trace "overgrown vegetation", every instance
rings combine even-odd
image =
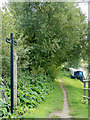
[[[2,103],[1,112],[1,116],[6,117],[11,117],[10,110],[10,55],[10,45],[5,42],[6,37],[10,38],[10,33],[12,33],[13,31],[14,36],[14,40],[18,41],[17,42],[17,46],[13,48],[16,49],[18,57],[18,92],[18,107],[14,110],[17,117],[24,114],[25,111],[26,113],[29,109],[33,109],[40,105],[41,102],[45,100],[46,96],[52,92],[53,86],[53,82],[56,77],[58,74],[58,70],[60,70],[64,64],[66,67],[78,66],[81,59],[87,60],[87,49],[88,44],[87,37],[87,24],[85,21],[85,15],[81,12],[80,8],[79,8],[75,6],[79,6],[73,2],[70,3],[66,2],[56,2],[58,3],[52,2],[53,3],[47,2],[10,2],[7,4],[3,5],[2,9],[0,8],[1,13],[2,11],[2,73],[1,77],[4,78],[0,80],[0,89],[3,89],[7,97],[7,102],[3,101],[5,100],[0,99]]]
[[[87,99],[83,100],[83,89],[84,85],[83,84],[80,80],[76,79],[71,79],[68,71],[64,71],[64,70],[60,72],[60,78],[62,79],[63,83],[64,86],[67,92],[69,105],[70,107],[70,114],[72,117],[73,118],[88,118],[88,100]],[[88,96],[88,91],[86,91],[86,96]]]
[[[53,91],[51,92],[53,93],[47,96],[45,101],[40,104],[40,106],[39,106],[35,109],[30,111],[23,115],[23,118],[47,118],[50,113],[54,111],[57,112],[55,111],[62,110],[63,104],[63,100],[64,98],[63,93],[60,86],[60,80],[59,82],[57,78],[54,83],[54,87],[55,86]]]
[[[17,101],[18,99],[17,104],[18,104],[17,108],[15,108],[14,112],[16,116],[14,117],[20,117],[21,114],[22,116],[25,112],[30,111],[30,109],[36,108],[36,107],[40,105],[41,102],[45,100],[47,95],[52,93],[53,88],[54,88],[53,84],[53,80],[49,77],[45,76],[47,75],[42,75],[30,74],[27,72],[25,73],[24,73],[18,77],[18,87],[17,91],[18,91]],[[10,112],[10,85],[9,79],[6,80],[9,82],[5,82],[5,80],[2,80],[2,88],[0,89],[3,89],[8,99],[7,98],[7,102],[4,101],[4,100],[2,101],[2,99],[0,100],[4,103],[2,103],[2,106],[0,108],[0,112],[2,112],[2,117],[3,115],[6,119],[6,117],[13,117],[14,115],[13,113],[13,116],[11,116],[9,112]]]
[[[2,33],[3,31],[2,38],[2,68],[3,66],[2,72],[3,76],[8,75],[6,76],[10,75],[10,63],[10,53],[10,49],[9,45],[5,41],[6,37],[10,38],[10,34],[13,30],[14,38],[14,40],[17,40],[17,45],[15,48],[19,57],[18,56],[18,71],[20,70],[19,69],[33,71],[36,73],[40,73],[40,72],[48,74],[52,77],[56,77],[52,75],[52,71],[55,72],[53,68],[53,66],[57,68],[57,67],[63,65],[61,64],[67,63],[68,67],[73,66],[78,66],[79,62],[82,58],[87,59],[87,53],[86,55],[87,45],[87,24],[85,21],[85,17],[79,8],[72,2],[71,3],[65,2],[60,2],[56,3],[54,2],[50,3],[46,2],[11,2],[7,5],[3,6],[2,17],[3,22],[2,23]]]

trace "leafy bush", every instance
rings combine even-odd
[[[11,113],[9,112],[10,110],[10,100],[8,100],[5,94],[5,90],[6,92],[7,93],[8,93],[8,89],[7,87],[7,91],[6,91],[6,87],[3,82],[3,79],[0,78],[0,117],[4,117],[2,116],[7,117],[8,116],[9,117]],[[9,92],[9,94],[10,94],[10,93]]]
[[[25,72],[23,73],[18,76],[18,80],[17,93],[18,93],[17,96],[17,106],[18,104],[17,108],[14,108],[15,114],[18,114],[14,116],[20,117],[20,115],[22,115],[26,112],[31,110],[29,109],[33,109],[35,108],[39,105],[40,105],[41,102],[45,100],[46,97],[49,93],[50,95],[54,87],[53,86],[53,81],[49,76],[47,77],[46,75],[30,74],[29,72]],[[6,87],[4,84],[4,89],[6,94],[8,98],[7,103],[8,101],[9,106],[10,104],[10,94],[11,96],[9,85],[10,85],[7,81]],[[10,112],[10,105],[9,107],[9,111],[4,112],[4,117],[7,116],[9,115],[5,113]],[[5,110],[7,110],[6,107],[5,108],[4,106]],[[12,115],[8,116],[11,117],[12,117]],[[9,79],[8,81],[10,82]]]

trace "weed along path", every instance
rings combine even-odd
[[[60,85],[62,89],[64,95],[64,99],[63,110],[62,111],[54,112],[50,114],[49,114],[48,118],[58,117],[59,118],[71,118],[70,114],[69,116],[69,112],[70,112],[68,103],[67,98],[67,94],[65,89],[64,88],[63,83],[62,85],[62,81],[59,77],[58,79],[60,80]]]

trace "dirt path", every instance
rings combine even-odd
[[[65,89],[64,88],[63,83],[62,85],[62,81],[59,77],[58,79],[60,80],[60,85],[64,94],[64,101],[63,110],[61,111],[51,113],[48,117],[49,118],[51,118],[53,116],[57,116],[61,118],[71,118],[70,114],[69,116],[69,112],[70,112],[68,103],[67,98],[67,94]]]

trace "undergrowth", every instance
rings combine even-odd
[[[5,100],[1,99],[0,98],[0,102],[2,102],[1,106],[0,107],[0,116],[4,118],[15,118],[19,117],[31,109],[33,109],[40,105],[41,102],[45,101],[47,95],[51,93],[54,87],[53,86],[53,81],[50,77],[45,75],[31,74],[29,72],[25,72],[18,76],[18,81],[17,94],[18,92],[17,97],[17,108],[14,108],[14,113],[15,114],[11,115],[10,110],[10,105],[11,97],[10,99],[11,94],[10,89],[10,78],[2,79],[1,80],[1,86],[0,84],[1,88],[0,89],[4,90],[5,93],[7,98],[7,103]]]
[[[52,94],[48,95],[47,96],[45,101],[40,104],[41,105],[36,108],[37,109],[32,109],[26,113],[21,117],[26,118],[48,118],[48,115],[53,112],[62,111],[64,100],[64,96],[62,90],[60,86],[60,82],[57,78],[54,82],[54,91],[53,89]]]

